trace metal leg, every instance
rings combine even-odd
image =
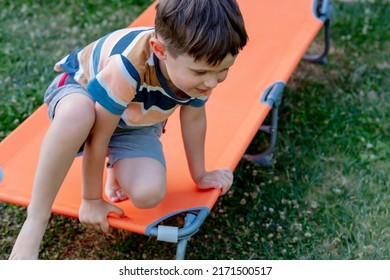
[[[284,86],[284,83],[280,82],[277,82],[265,90],[261,98],[261,102],[267,104],[272,108],[271,115],[271,125],[262,125],[259,130],[267,133],[270,135],[270,139],[268,147],[261,153],[253,155],[245,154],[243,158],[261,166],[267,167],[271,166],[272,152],[276,144],[277,137],[278,123],[278,113],[280,104],[281,104]]]
[[[270,135],[270,139],[268,147],[261,153],[253,155],[245,154],[243,158],[252,162],[260,166],[268,167],[271,166],[272,162],[272,153],[274,148],[276,144],[277,137],[278,121],[278,107],[273,107],[272,112],[272,114],[271,125],[262,125],[259,129],[259,131],[262,131],[267,133]]]
[[[327,57],[330,47],[330,22],[332,15],[332,7],[330,1],[331,0],[319,0],[318,2],[317,13],[317,17],[321,20],[323,21],[324,35],[324,49],[322,53],[317,55],[304,55],[302,59],[302,60],[307,61],[314,63],[321,64],[326,64],[327,62]]]
[[[184,240],[180,240],[177,245],[176,256],[176,260],[183,260],[185,259],[185,255],[187,246],[189,239],[182,239]]]
[[[185,255],[188,242],[192,235],[190,236],[184,237],[184,238],[178,241],[176,252],[176,260],[183,260],[185,259]],[[185,216],[184,226],[183,228],[189,227],[196,219],[196,215],[189,213]]]
[[[302,60],[314,63],[321,64],[326,64],[327,62],[327,57],[330,47],[330,27],[329,29],[330,24],[330,20],[328,18],[324,23],[324,49],[322,53],[318,55],[309,55],[307,54],[302,57]]]

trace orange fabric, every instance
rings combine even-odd
[[[323,24],[313,16],[313,0],[256,0],[239,0],[250,39],[248,44],[239,56],[229,73],[227,80],[217,88],[207,104],[208,126],[206,145],[207,168],[211,169],[223,167],[235,168],[271,108],[265,104],[261,104],[260,99],[265,89],[276,82],[286,82]],[[219,196],[218,190],[199,191],[190,178],[181,137],[178,112],[174,112],[166,127],[167,131],[162,137],[167,163],[168,191],[165,199],[157,207],[147,210],[136,209],[129,201],[118,203],[125,211],[127,218],[109,217],[110,226],[144,234],[146,227],[155,221],[172,213],[200,207],[212,208]],[[29,203],[37,159],[42,139],[49,124],[46,107],[43,105],[12,133],[0,143],[0,165],[3,169],[4,177],[0,185],[0,200],[19,205],[25,206]],[[77,218],[81,194],[81,159],[77,157],[55,201],[52,212]],[[131,26],[152,26],[154,17],[154,4],[133,22]]]

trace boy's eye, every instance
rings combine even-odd
[[[208,72],[204,71],[194,71],[195,74],[200,76],[203,75],[204,75]]]
[[[205,75],[209,72],[207,71],[203,71],[193,70],[194,73],[199,76]],[[225,69],[219,72],[219,73],[223,73],[228,72],[229,68],[228,68],[226,69]]]

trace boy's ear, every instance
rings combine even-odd
[[[157,57],[161,60],[165,60],[166,56],[166,49],[165,45],[162,41],[157,38],[151,38],[150,41],[150,45],[152,49],[152,50]]]

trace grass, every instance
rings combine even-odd
[[[280,111],[279,136],[271,167],[264,169],[242,160],[235,171],[235,182],[231,192],[218,201],[198,233],[191,239],[187,253],[187,259],[390,259],[390,196],[389,192],[390,156],[390,51],[390,17],[390,3],[384,1],[333,1],[332,45],[327,66],[322,66],[301,62],[287,85]],[[141,1],[111,1],[109,5],[103,1],[65,1],[61,4],[42,1],[0,1],[0,20],[5,28],[0,28],[0,140],[7,135],[41,104],[43,91],[54,75],[51,66],[65,53],[110,31],[127,25],[147,5]],[[53,215],[42,245],[40,257],[46,259],[171,259],[176,250],[172,244],[158,242],[152,238],[113,229],[110,234],[104,235],[84,228],[74,219]],[[7,259],[25,216],[25,209],[0,202],[0,259]],[[264,135],[258,134],[248,149],[254,152],[264,141]],[[314,49],[321,43],[316,41]]]

